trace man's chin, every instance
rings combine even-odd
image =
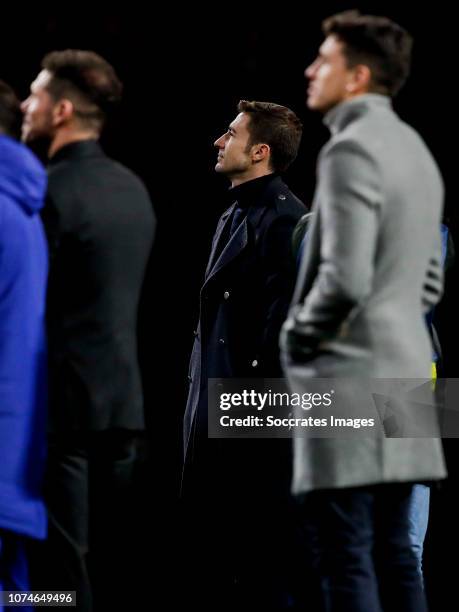
[[[308,97],[306,103],[308,109],[312,111],[318,112],[324,116],[335,104],[331,103],[326,103],[322,100],[312,97]]]
[[[309,96],[306,101],[306,105],[309,109],[313,111],[320,110],[320,105],[319,101],[312,96]]]

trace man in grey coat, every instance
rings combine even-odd
[[[326,19],[323,24],[325,38],[317,58],[305,72],[309,82],[307,105],[323,113],[332,137],[320,153],[313,216],[290,313],[282,332],[283,361],[292,391],[305,393],[313,378],[354,379],[348,400],[363,379],[429,379],[432,351],[423,313],[440,299],[442,286],[440,228],[443,197],[442,179],[432,156],[418,134],[395,115],[390,101],[406,80],[409,70],[412,39],[400,26],[383,17],[363,16],[353,10]],[[444,478],[445,471],[440,440],[432,438],[385,438],[376,436],[357,439],[295,438],[293,492],[306,495],[307,526],[318,536],[322,585],[326,610],[421,612],[428,609],[408,536],[408,517],[412,483]]]

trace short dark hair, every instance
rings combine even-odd
[[[82,123],[99,130],[103,127],[107,113],[120,101],[122,92],[122,84],[113,68],[104,58],[92,51],[68,49],[60,51],[54,51],[46,55],[42,62],[42,68],[50,72],[52,76],[47,90],[55,101],[67,96],[75,105],[75,114]]]
[[[412,45],[413,41],[411,36],[406,30],[386,17],[369,15],[362,15],[358,10],[340,12],[324,20],[322,24],[322,29],[325,36],[334,35],[344,44],[343,52],[349,67],[353,67],[359,64],[367,65],[371,71],[370,91],[394,97],[405,83],[410,70]]]
[[[271,151],[270,164],[272,169],[277,172],[284,172],[297,156],[302,134],[302,123],[293,111],[286,107],[268,102],[251,101],[241,100],[238,104],[237,111],[247,113],[250,118],[248,129],[250,135],[249,146],[260,143],[265,143],[269,146]]]
[[[0,129],[6,134],[14,138],[19,139],[21,131],[22,115],[20,106],[20,102],[13,89],[6,83],[0,80]]]

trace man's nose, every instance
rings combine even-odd
[[[307,79],[310,80],[315,77],[314,76],[316,71],[316,62],[314,62],[311,64],[305,69],[304,74]]]
[[[224,144],[224,136],[220,136],[214,143],[214,146],[218,148],[222,148]]]
[[[29,103],[29,98],[27,98],[21,102],[20,107],[21,111],[24,113],[26,113]]]

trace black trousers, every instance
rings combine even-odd
[[[280,612],[297,610],[297,578],[307,591],[307,602],[311,600],[308,572],[300,555],[304,549],[296,505],[290,495],[291,449],[290,440],[212,440],[200,448],[201,454],[186,468],[182,490],[182,552],[183,600],[180,610],[189,606],[199,610],[210,609],[222,612]]]
[[[313,566],[318,567],[322,589],[324,609],[329,612],[427,612],[427,605],[423,588],[417,568],[417,560],[410,544],[408,514],[412,486],[408,484],[389,484],[370,487],[339,489],[309,493],[304,497],[303,504],[304,525],[308,535],[308,556],[313,551],[316,557]]]
[[[45,544],[35,546],[32,551],[31,576],[33,588],[38,590],[71,590],[77,592],[77,610],[82,612],[133,607],[136,590],[136,567],[140,560],[137,548],[139,542],[138,523],[136,516],[137,489],[141,467],[139,449],[143,448],[140,434],[124,430],[90,433],[77,433],[57,436],[50,439],[45,493],[49,518],[49,533]]]

